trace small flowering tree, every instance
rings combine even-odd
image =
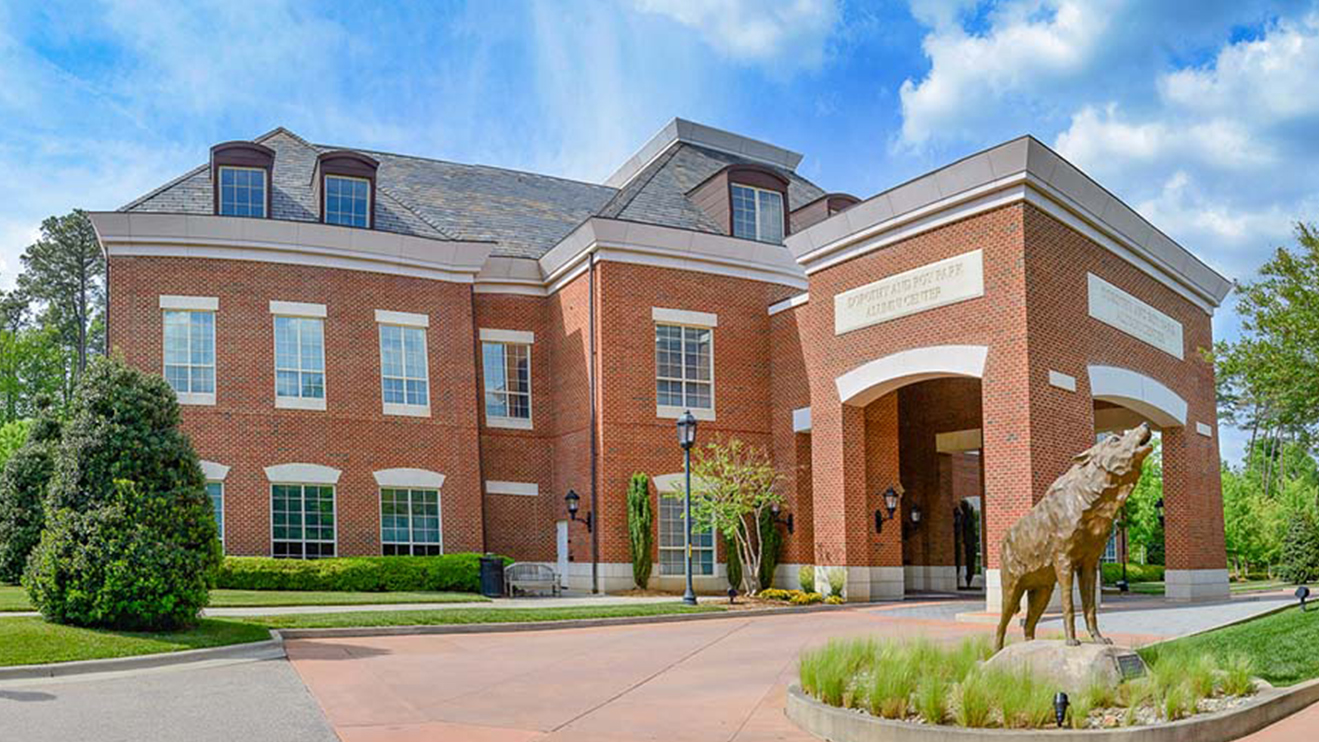
[[[768,454],[763,448],[749,445],[738,439],[732,439],[727,442],[713,442],[697,450],[692,462],[693,522],[695,530],[713,528],[722,533],[736,552],[742,567],[741,590],[746,595],[755,595],[760,589],[759,575],[765,546],[759,526],[763,515],[782,499],[775,489],[779,478]]]

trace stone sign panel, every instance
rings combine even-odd
[[[932,263],[835,295],[835,331],[836,335],[935,308],[984,296],[983,254],[980,249]]]
[[[1183,325],[1151,306],[1093,274],[1088,274],[1088,300],[1090,316],[1176,357],[1180,360],[1184,358]]]

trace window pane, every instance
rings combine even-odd
[[[296,320],[290,317],[276,316],[275,321],[276,357],[276,368],[297,370],[299,366],[298,361],[298,346]]]
[[[780,193],[762,190],[757,192],[758,198],[758,239],[767,242],[783,242],[783,217],[782,198]]]
[[[417,379],[427,379],[427,366],[425,354],[425,347],[424,330],[420,328],[401,328],[403,333],[405,355],[404,360],[405,373],[408,378]]]
[[[211,502],[219,534],[222,540],[224,531],[223,494],[223,484],[219,482],[208,482],[206,485],[207,492]]]
[[[504,347],[501,343],[485,342],[483,346],[483,368],[485,380],[485,389],[489,392],[502,392],[506,390],[505,378]]]
[[[733,185],[731,189],[732,193],[732,214],[733,236],[751,239],[756,239],[757,235],[756,198],[754,190],[743,186]]]
[[[406,399],[405,388],[405,382],[399,378],[382,378],[383,399],[385,403],[392,404],[404,404]]]
[[[403,377],[403,341],[400,327],[388,325],[380,325],[381,336],[382,372],[384,376]]]
[[[323,320],[306,318],[299,319],[300,347],[302,370],[320,371],[324,370]]]

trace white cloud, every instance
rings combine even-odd
[[[695,29],[708,44],[720,53],[734,60],[773,65],[776,70],[817,67],[825,57],[826,43],[839,17],[837,0],[636,0],[636,7],[641,11],[666,16],[683,25]]]

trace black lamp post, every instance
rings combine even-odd
[[[571,521],[579,521],[577,516],[580,506],[580,496],[571,488],[565,498]],[[585,523],[589,533],[593,533],[593,513],[589,511],[581,521]]]
[[[785,519],[781,518],[781,508],[779,503],[776,502],[771,505],[771,510],[772,522],[784,524],[788,533],[793,535],[794,529],[794,518],[792,513],[788,513]]]
[[[1127,564],[1129,560],[1128,554],[1127,533],[1127,519],[1126,521],[1125,511],[1119,524],[1119,532],[1121,536],[1121,543],[1120,556],[1122,563],[1122,578],[1117,582],[1116,586],[1121,593],[1125,593],[1129,590],[1129,586],[1127,570]]]
[[[884,519],[885,510],[887,513],[887,518],[891,520],[896,512],[898,506],[900,495],[894,487],[890,486],[883,494],[884,502],[884,509],[875,510],[875,525],[877,533],[882,533],[882,523]]]
[[[691,457],[690,451],[695,441],[697,429],[697,421],[688,409],[676,422],[679,442],[684,453],[685,495],[684,534],[686,587],[683,598],[684,604],[695,605],[697,602],[693,587],[693,577],[691,535],[692,524],[691,507],[691,473],[690,469]]]

